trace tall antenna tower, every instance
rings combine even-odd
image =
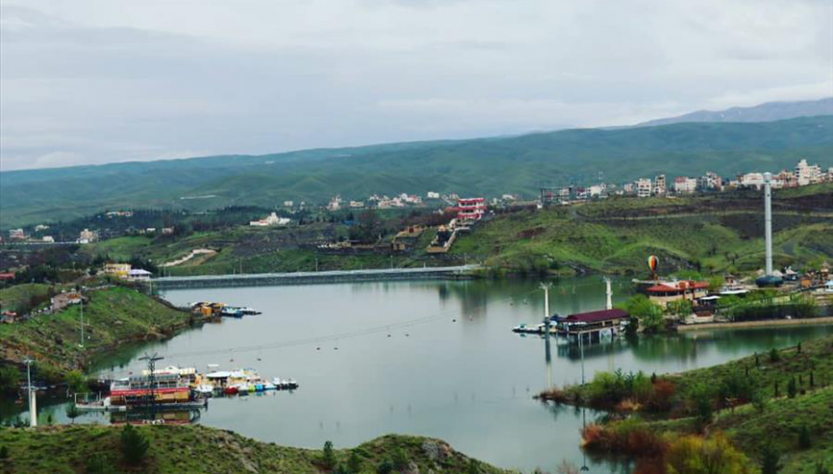
[[[143,357],[137,359],[147,361],[149,374],[148,373],[149,391],[148,397],[150,398],[151,412],[151,419],[155,421],[157,399],[156,394],[156,386],[155,365],[156,361],[163,360],[164,358],[155,353],[151,355],[145,353]]]
[[[771,198],[771,173],[764,173],[764,187],[765,209],[765,233],[766,267],[766,276],[772,275],[773,271],[772,252],[772,221]]]

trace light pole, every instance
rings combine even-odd
[[[84,296],[79,293],[80,301],[80,308],[81,340],[80,347],[83,348],[85,343],[84,317],[83,312],[83,297]]]

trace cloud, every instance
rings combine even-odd
[[[802,0],[605,1],[555,2],[544,0],[254,0],[223,2],[149,0],[128,4],[106,0],[0,0],[0,83],[2,130],[0,157],[3,170],[178,156],[184,150],[212,153],[263,153],[313,147],[347,146],[402,140],[466,137],[568,127],[619,125],[697,110],[830,95],[833,88],[833,5],[826,1]]]

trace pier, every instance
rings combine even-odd
[[[461,279],[470,278],[471,272],[479,268],[479,265],[463,265],[463,266],[358,270],[346,271],[335,271],[246,274],[191,276],[162,277],[152,279],[151,283],[155,288],[160,290],[223,287],[248,286],[298,285],[324,283],[379,281],[429,279]]]

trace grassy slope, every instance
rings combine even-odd
[[[22,305],[26,305],[32,296],[46,295],[49,289],[49,285],[36,283],[24,284],[16,285],[6,288],[0,290],[0,309],[5,310],[16,311]]]
[[[314,474],[330,472],[321,468],[321,451],[284,447],[257,441],[226,431],[193,425],[189,426],[145,426],[137,428],[148,437],[151,446],[146,464],[142,469],[127,472],[141,472],[149,474],[180,473],[212,473],[249,472],[299,474]],[[0,429],[0,444],[8,447],[12,459],[0,465],[0,473],[22,472],[54,474],[84,472],[86,459],[96,453],[107,453],[115,471],[124,467],[120,458],[119,428],[91,425],[28,429]],[[427,438],[389,435],[363,444],[356,449],[362,458],[363,472],[375,472],[376,465],[400,448],[423,472],[466,473],[470,459],[452,450],[444,442]],[[505,472],[491,466],[480,464],[482,474],[494,474]],[[336,450],[338,462],[346,463],[350,450]],[[443,455],[431,460],[428,453],[435,445]]]
[[[20,324],[0,325],[0,337],[3,341],[0,358],[7,361],[19,362],[27,355],[31,355],[38,362],[62,371],[81,366],[91,357],[128,340],[151,339],[163,337],[188,324],[190,320],[190,314],[170,307],[133,289],[118,286],[88,292],[89,301],[84,306],[84,316],[86,335],[86,349],[78,348],[80,333],[80,307],[76,305],[54,315],[43,315]]]
[[[704,269],[722,270],[732,265],[726,255],[734,255],[736,267],[741,270],[756,270],[763,260],[763,242],[755,232],[763,226],[755,200],[738,206],[730,196],[669,199],[612,199],[607,201],[499,216],[458,240],[452,253],[476,255],[491,265],[513,269],[544,265],[552,269],[568,266],[608,272],[642,271],[647,255],[654,254],[660,256],[661,272],[694,265],[698,261]],[[777,264],[783,265],[806,262],[817,257],[829,258],[833,253],[833,213],[822,211],[805,211],[787,206],[774,212],[776,234],[774,249]],[[825,200],[833,195],[833,187],[825,185],[809,189]],[[787,195],[778,198],[790,205],[789,199],[813,194]]]
[[[365,198],[374,193],[421,193],[431,191],[498,196],[504,193],[536,195],[539,184],[565,185],[574,179],[583,182],[593,181],[602,170],[607,180],[618,182],[664,173],[670,176],[699,175],[712,169],[724,176],[756,170],[792,168],[800,155],[825,167],[833,165],[833,115],[765,123],[684,124],[612,130],[569,130],[490,139],[400,144],[344,149],[320,150],[261,156],[237,156],[0,173],[0,183],[4,191],[0,207],[0,229],[51,219],[64,219],[91,214],[104,208],[173,206],[194,209],[215,208],[244,203],[272,207],[286,199],[320,203],[339,193],[345,198]],[[216,196],[205,199],[179,199],[194,196]]]

